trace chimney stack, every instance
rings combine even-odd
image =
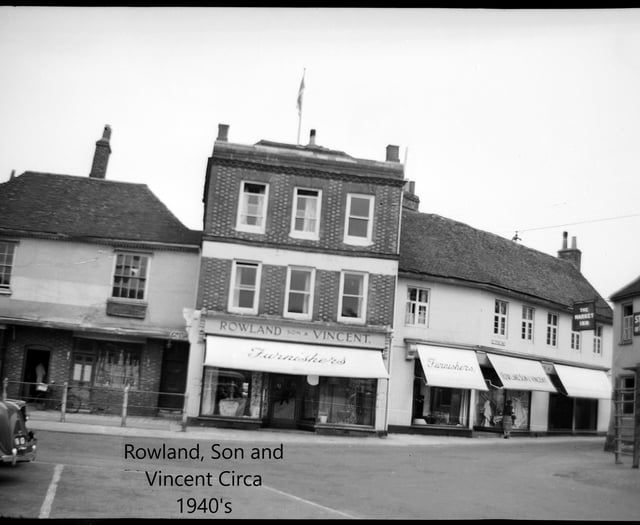
[[[218,124],[218,136],[216,140],[219,141],[227,142],[228,140],[228,135],[229,125],[225,124]]]
[[[91,171],[89,177],[94,178],[105,179],[109,157],[111,153],[110,140],[111,132],[111,128],[108,124],[105,125],[102,138],[97,141]]]
[[[391,162],[399,162],[399,146],[395,145],[388,145],[386,148],[386,161]]]
[[[419,207],[420,201],[419,197],[415,193],[415,181],[410,181],[406,180],[405,183],[405,187],[403,193],[402,207],[409,210],[414,211],[419,211]]]
[[[581,267],[581,251],[577,247],[577,241],[575,236],[572,237],[571,248],[568,248],[568,232],[564,231],[563,234],[563,240],[562,249],[558,251],[558,258],[569,261],[576,269],[580,271]]]

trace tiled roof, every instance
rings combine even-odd
[[[49,235],[73,239],[90,239],[194,245],[200,245],[201,232],[187,229],[150,190],[146,185],[113,181],[95,178],[34,172],[26,172],[0,185],[0,233],[18,234]]]
[[[405,273],[449,279],[474,285],[485,286],[519,294],[569,307],[574,303],[597,299],[597,313],[609,320],[612,316],[611,308],[586,279],[570,262],[526,247],[501,237],[437,215],[404,210],[402,220],[399,271]]]
[[[627,298],[638,296],[640,296],[640,276],[618,291],[613,294],[610,298],[612,301],[616,301]]]

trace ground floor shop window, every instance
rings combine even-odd
[[[142,345],[131,343],[78,339],[75,344],[71,375],[73,381],[79,384],[121,389],[127,386],[133,389],[139,388],[140,382]]]
[[[262,400],[262,389],[263,373],[237,370],[233,370],[205,367],[204,374],[201,415],[212,415],[230,417],[260,417]]]
[[[582,431],[595,431],[597,427],[598,400],[594,399],[580,398],[572,398],[560,393],[551,393],[549,397],[549,413],[548,426],[549,430]]]
[[[342,424],[351,424],[373,426],[374,422],[377,380],[373,379],[345,378],[330,378],[322,377],[319,382],[319,395],[318,418],[323,421],[325,415],[327,423]]]
[[[502,417],[505,403],[508,398],[512,401],[513,412],[515,416],[512,429],[517,430],[529,430],[529,419],[531,392],[529,391],[511,390],[492,388],[487,391],[479,391],[477,396],[474,417],[474,426],[483,429],[489,430],[493,429],[498,430],[502,430]]]
[[[443,387],[428,386],[422,378],[416,378],[414,385],[414,399],[413,420],[423,421],[427,424],[459,426],[467,426],[469,419],[469,405],[470,391],[466,389],[459,389]]]

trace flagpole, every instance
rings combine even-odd
[[[303,74],[300,85],[299,90],[297,102],[297,106],[299,115],[298,129],[297,138],[297,143],[299,146],[300,142],[301,122],[302,118],[302,109],[303,95],[305,87],[304,80],[305,78],[306,68],[303,69]]]

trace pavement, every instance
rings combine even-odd
[[[248,430],[182,425],[180,419],[175,417],[140,417],[128,416],[123,423],[121,416],[87,414],[79,413],[65,415],[65,420],[61,422],[61,413],[56,411],[41,411],[30,409],[28,427],[35,432],[44,431],[143,437],[162,439],[179,439],[254,442],[301,443],[316,443],[350,445],[350,444],[403,446],[416,445],[473,445],[494,443],[499,440],[505,443],[542,442],[559,442],[574,441],[601,442],[604,448],[605,437],[601,436],[545,436],[541,437],[512,435],[512,440],[503,440],[500,434],[490,434],[477,437],[465,437],[391,433],[384,437],[366,436],[333,436],[298,430],[280,430],[268,429]]]

